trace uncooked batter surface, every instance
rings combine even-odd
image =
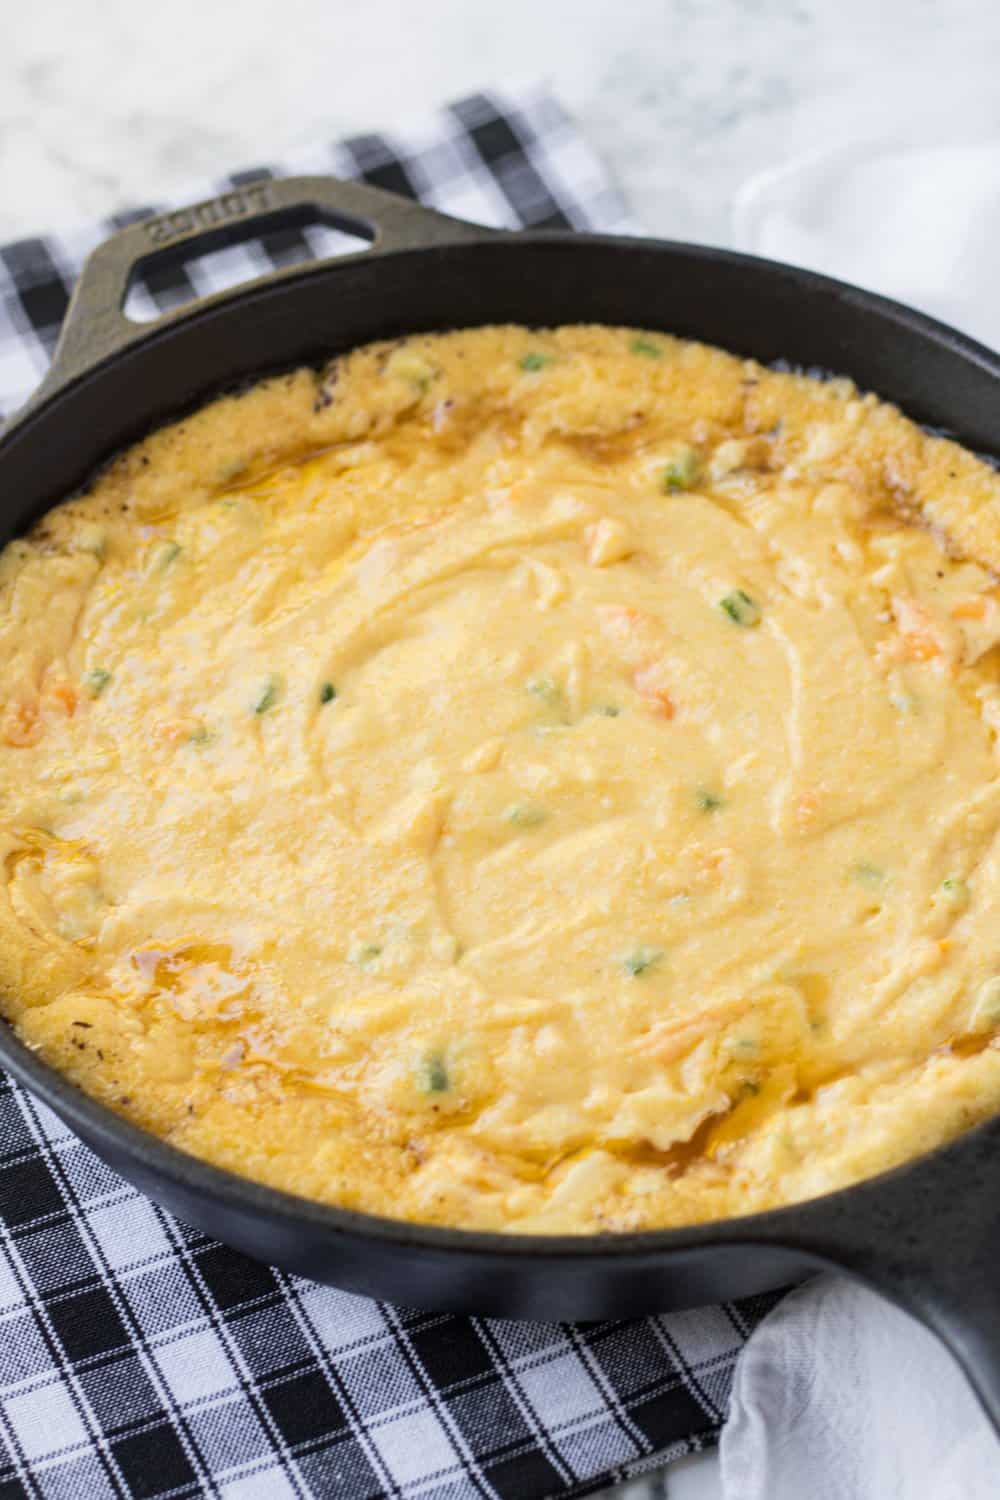
[[[216,402],[135,448],[0,557],[0,1004],[24,1040],[92,1095],[188,1152],[305,1196],[411,1220],[522,1231],[591,1231],[674,1225],[766,1208],[847,1184],[940,1143],[1000,1107],[1000,787],[996,738],[1000,714],[1000,475],[847,383],[774,372],[710,348],[635,329],[496,327],[379,345]]]

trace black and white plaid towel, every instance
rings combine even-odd
[[[237,1254],[178,1223],[124,1183],[32,1098],[0,1075],[0,1499],[87,1500],[212,1496],[222,1500],[283,1500],[287,1497],[531,1500],[581,1494],[713,1442],[725,1414],[735,1357],[769,1303],[766,1299],[643,1320],[570,1327],[443,1316],[378,1304],[283,1274]],[[504,226],[627,228],[624,204],[558,104],[538,93],[464,98],[405,136],[369,135],[296,154],[278,166],[232,175],[212,192],[276,172],[333,172],[410,194],[453,214]],[[23,401],[46,367],[74,277],[87,250],[133,213],[110,223],[0,247],[0,411]],[[136,307],[146,315],[317,249],[308,230],[221,252],[146,287]]]

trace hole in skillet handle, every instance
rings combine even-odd
[[[232,288],[294,265],[362,251],[374,244],[375,230],[370,224],[308,204],[262,211],[256,207],[256,193],[266,185],[262,182],[234,190],[206,203],[164,214],[146,222],[152,234],[162,236],[163,246],[142,257],[131,270],[122,310],[125,317],[134,324],[150,323],[168,312],[216,292]],[[201,231],[193,243],[189,237],[193,230]],[[247,218],[238,217],[245,202]]]

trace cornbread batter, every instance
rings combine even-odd
[[[395,1217],[480,1228],[584,1232],[682,1224],[765,1208],[843,1186],[938,1144],[1000,1107],[1000,787],[996,741],[1000,712],[1000,475],[847,383],[771,371],[718,350],[635,329],[493,327],[377,345],[217,401],[134,448],[0,557],[0,1005],[23,1039],[89,1093],[187,1152],[302,1195]]]

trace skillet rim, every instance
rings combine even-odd
[[[0,1017],[0,1064],[100,1154],[119,1155],[200,1196],[209,1195],[223,1209],[344,1236],[354,1235],[399,1247],[464,1255],[571,1260],[581,1263],[732,1245],[764,1245],[809,1253],[801,1238],[802,1230],[824,1231],[823,1214],[858,1205],[865,1192],[914,1184],[934,1168],[958,1169],[958,1157],[992,1137],[1000,1153],[1000,1111],[936,1148],[846,1186],[768,1210],[674,1227],[597,1234],[547,1235],[463,1229],[377,1215],[295,1195],[207,1162],[119,1115],[32,1052],[5,1018]],[[454,221],[454,237],[411,241],[289,267],[183,306],[136,330],[123,345],[61,381],[57,353],[47,375],[21,408],[12,413],[0,432],[0,472],[10,437],[23,437],[79,385],[100,379],[108,368],[170,336],[181,325],[195,325],[222,308],[264,301],[305,280],[336,274],[339,267],[367,258],[394,259],[476,250],[485,245],[508,249],[544,245],[564,250],[585,245],[635,253],[676,255],[783,276],[793,283],[797,294],[824,293],[856,306],[877,325],[884,320],[958,354],[1000,383],[1000,354],[952,326],[896,300],[806,268],[729,249],[676,240],[572,231],[498,231]],[[144,429],[147,434],[234,388],[234,381],[179,405]],[[277,371],[267,365],[237,382],[252,384]],[[444,217],[429,211],[428,218],[441,222]]]

